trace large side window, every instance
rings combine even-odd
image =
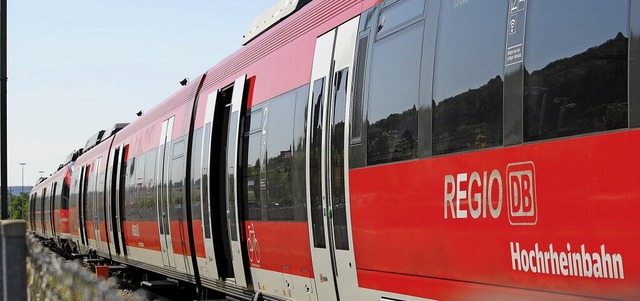
[[[305,143],[306,125],[305,120],[307,111],[306,106],[309,91],[307,85],[253,107],[246,120],[244,139],[245,148],[243,157],[246,162],[244,173],[245,213],[248,220],[280,221],[306,221],[306,194],[305,167],[306,161]]]
[[[294,221],[307,221],[306,171],[306,146],[307,112],[309,89],[308,85],[297,89],[296,96],[296,101],[294,118],[293,141],[293,146],[294,150],[293,154],[292,173],[293,198],[294,206]]]
[[[194,221],[203,221],[203,226],[205,230],[205,235],[208,239],[210,236],[208,214],[209,210],[205,203],[203,203],[203,197],[201,192],[202,182],[202,137],[204,128],[200,128],[195,130],[193,137],[193,142],[191,168],[192,179],[191,180],[191,187],[192,217]],[[203,208],[205,211],[206,221],[203,220],[202,213]]]
[[[133,221],[138,221],[143,220],[142,210],[141,206],[142,202],[141,194],[143,193],[144,175],[144,155],[139,155],[131,159],[129,166],[130,166],[128,174],[129,178],[129,194],[126,199],[128,203],[125,206],[127,207],[126,216],[126,220]]]
[[[175,221],[175,220],[184,221],[184,189],[185,155],[184,157],[186,143],[185,143],[184,139],[174,143],[173,145],[171,169],[170,174],[170,209],[169,207],[170,218]]]
[[[507,0],[491,1],[451,1],[442,2],[437,37],[433,92],[433,151],[434,155],[484,148],[502,144],[503,128],[503,94],[504,52],[506,32],[506,15],[505,10],[508,6]]]
[[[157,221],[157,208],[156,197],[157,199],[156,191],[157,187],[155,182],[158,148],[155,148],[145,154],[145,168],[141,167],[137,170],[144,169],[144,176],[140,175],[140,179],[144,182],[141,183],[142,192],[140,196],[141,206],[144,218],[144,220],[151,221]]]
[[[293,127],[293,121],[291,117],[294,116],[295,108],[295,92],[290,92],[274,99],[269,102],[266,126],[266,167],[267,203],[267,219],[271,221],[284,220],[293,220],[294,207],[292,189]]]
[[[246,145],[245,152],[246,163],[244,173],[244,186],[245,200],[247,200],[247,204],[245,204],[245,217],[249,220],[262,220],[262,202],[264,199],[264,193],[266,186],[262,176],[264,160],[261,156],[262,142],[263,106],[251,108],[251,112],[246,120],[248,132],[245,133],[245,143]]]
[[[532,141],[623,128],[628,126],[627,105],[628,16],[629,0],[585,0],[576,5],[576,1],[556,0],[554,1],[528,1],[524,64],[526,69],[524,77],[524,141]]]
[[[408,0],[396,2],[383,9],[380,15],[378,25],[378,31],[372,50],[368,91],[367,134],[367,164],[372,165],[416,158],[418,153],[418,112],[422,49],[423,42],[425,1]]]
[[[95,220],[97,219],[95,214],[96,194],[96,181],[97,169],[97,165],[87,168],[89,175],[85,179],[86,181],[84,194],[85,192],[85,222],[90,222],[94,227],[98,225]],[[87,227],[87,229],[94,229],[91,227]]]

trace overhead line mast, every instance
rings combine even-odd
[[[0,194],[1,200],[1,219],[8,219],[8,197],[7,188],[8,190],[7,171],[7,0],[0,0],[0,53],[0,103],[0,139],[1,149],[0,162],[1,168],[0,173],[0,184],[1,190]]]

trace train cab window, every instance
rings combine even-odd
[[[434,70],[433,101],[433,154],[438,155],[501,145],[503,134],[503,102],[504,52],[506,32],[506,15],[505,10],[508,6],[507,0],[499,1],[446,1],[442,3],[436,43],[436,54]]]
[[[398,1],[384,8],[380,15],[378,23],[379,30],[372,48],[367,103],[367,165],[373,165],[416,158],[418,153],[418,117],[419,95],[424,24],[424,5],[418,5],[416,1]]]
[[[524,59],[525,72],[524,77],[524,141],[533,141],[624,128],[628,126],[627,88],[629,0],[587,0],[578,2],[565,0],[555,1],[528,1]]]

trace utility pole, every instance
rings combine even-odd
[[[0,207],[1,219],[8,219],[8,204],[7,157],[7,0],[0,0],[0,166]]]
[[[24,166],[27,164],[24,162],[20,162],[22,163],[18,163],[21,165],[22,169],[22,178],[21,189],[21,193],[24,192]]]

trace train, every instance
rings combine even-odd
[[[252,24],[240,49],[136,119],[91,137],[84,150],[32,189],[29,225],[34,234],[50,240],[71,254],[91,254],[116,265],[139,269],[149,281],[163,279],[242,300],[374,300],[397,301],[452,300],[640,300],[640,232],[635,219],[640,195],[637,183],[640,161],[634,159],[640,130],[640,0],[529,1],[525,0],[281,0]]]

